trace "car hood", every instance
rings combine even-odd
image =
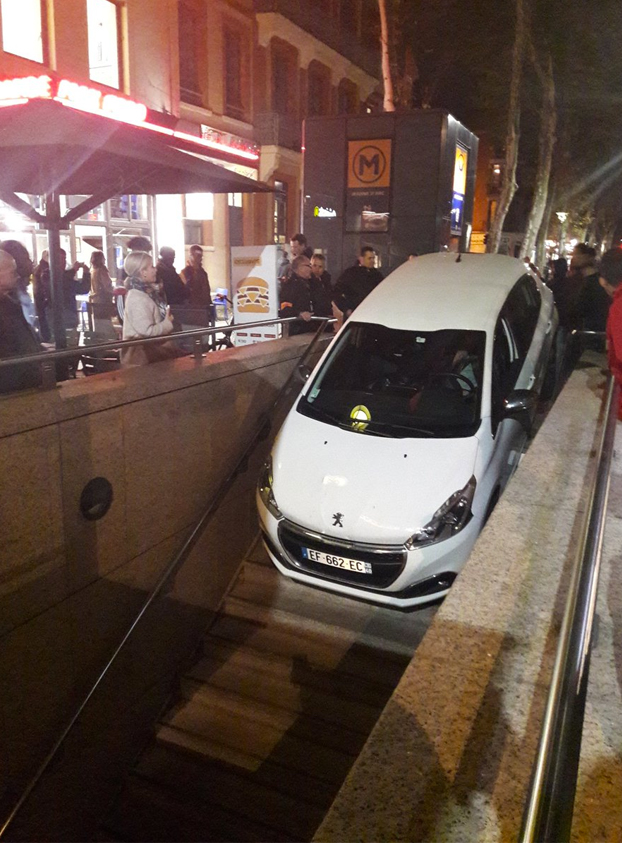
[[[345,430],[304,416],[294,411],[288,417],[273,449],[273,491],[278,507],[287,519],[303,527],[342,539],[368,543],[401,544],[428,522],[436,510],[455,492],[464,487],[473,474],[478,445],[477,436],[451,439],[445,438],[393,439]]]

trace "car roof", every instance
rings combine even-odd
[[[519,278],[529,273],[523,261],[508,256],[488,254],[461,254],[459,261],[456,253],[445,252],[425,255],[407,261],[391,273],[359,306],[353,316],[353,321],[383,324],[388,327],[421,331],[457,329],[494,331],[499,313],[510,291]]]

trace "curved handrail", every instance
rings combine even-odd
[[[168,582],[178,571],[186,560],[239,473],[245,468],[248,459],[258,442],[265,437],[266,426],[270,424],[270,417],[288,391],[295,378],[299,376],[298,371],[305,363],[324,334],[324,327],[336,321],[333,317],[314,317],[321,323],[269,410],[264,414],[262,422],[249,440],[237,460],[232,470],[219,487],[179,551],[167,566],[152,589],[127,631],[98,677],[30,780],[16,803],[0,828],[0,840],[4,835],[48,768],[79,719],[85,708],[145,614]]]
[[[570,839],[579,762],[594,620],[616,424],[619,387],[610,375],[608,388],[603,400],[604,411],[594,479],[590,493],[585,524],[570,583],[534,769],[519,839],[520,843],[560,843]]]

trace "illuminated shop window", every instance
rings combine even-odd
[[[242,193],[228,193],[228,205],[231,207],[237,207],[242,208]]]
[[[121,220],[144,221],[148,219],[146,199],[144,195],[122,195],[114,197],[110,200],[110,213],[112,218]]]
[[[116,3],[111,0],[87,0],[89,60],[89,71],[90,79],[113,88],[119,88],[119,78],[118,7]]]
[[[185,199],[186,207],[185,218],[195,220],[214,220],[214,197],[213,193],[195,193],[193,194],[187,194]]]
[[[0,6],[2,17],[2,38],[4,51],[38,62],[43,62],[43,50],[41,0],[1,0]]]

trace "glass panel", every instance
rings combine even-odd
[[[110,0],[87,0],[89,59],[89,75],[92,80],[114,88],[119,88],[118,22],[118,10],[116,4]]]
[[[38,62],[43,62],[42,24],[41,11],[41,0],[1,0],[3,50],[7,52]]]
[[[445,330],[423,332],[391,329],[381,325],[353,323],[347,326],[329,358],[319,371],[308,393],[299,402],[297,411],[326,423],[364,434],[397,438],[410,437],[456,437],[473,435],[479,425],[479,418],[486,335],[483,331]]]
[[[237,113],[232,116],[238,116],[238,112],[241,112],[243,107],[242,96],[242,49],[240,36],[236,33],[226,30],[225,35],[225,100],[227,109]]]

